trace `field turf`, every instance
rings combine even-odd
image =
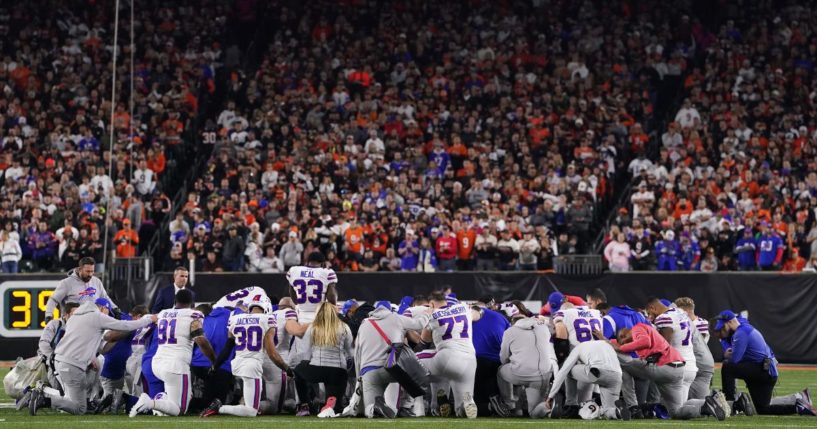
[[[3,407],[0,411],[0,428],[62,429],[75,428],[133,428],[146,429],[169,428],[204,429],[225,429],[256,428],[260,426],[274,426],[287,429],[310,428],[377,428],[386,427],[395,429],[414,428],[431,429],[518,428],[537,427],[602,429],[607,428],[649,428],[659,426],[668,428],[699,427],[742,428],[746,429],[817,427],[817,417],[785,416],[747,417],[739,416],[719,422],[711,418],[691,421],[655,420],[645,420],[625,422],[617,421],[547,420],[480,418],[476,420],[428,418],[412,419],[398,419],[390,421],[360,419],[338,419],[296,418],[292,416],[259,417],[254,419],[220,416],[204,419],[194,416],[176,418],[140,416],[131,420],[124,415],[108,415],[75,417],[45,409],[35,417],[30,417],[25,410],[19,412]],[[817,367],[783,369],[777,386],[776,395],[783,395],[796,392],[808,386],[817,394]],[[8,406],[12,401],[0,388],[0,405]],[[720,380],[716,371],[715,386],[720,386]],[[5,375],[8,369],[0,369],[0,377]]]

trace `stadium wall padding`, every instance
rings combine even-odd
[[[450,287],[461,299],[474,300],[487,294],[493,295],[497,301],[512,300],[546,300],[548,294],[557,289],[563,293],[582,296],[590,289],[599,288],[605,292],[611,305],[624,304],[639,307],[651,296],[673,299],[683,295],[695,299],[697,314],[710,319],[723,309],[748,312],[750,322],[761,331],[782,363],[817,363],[817,275],[809,274],[739,273],[710,274],[696,273],[646,273],[608,274],[592,277],[573,277],[536,273],[506,273],[462,272],[458,273],[339,273],[338,291],[341,300],[352,298],[362,301],[387,299],[396,303],[405,295],[426,294],[432,290]],[[289,294],[284,274],[216,273],[196,273],[194,289],[200,302],[214,301],[232,291],[252,285],[261,286],[272,296],[280,297]],[[17,339],[1,338],[0,343],[0,359],[7,360],[35,354],[36,339]],[[170,285],[171,273],[158,273],[154,283],[156,289]],[[53,276],[0,276],[0,282],[22,279],[53,279]],[[722,353],[714,337],[709,343],[717,358]]]

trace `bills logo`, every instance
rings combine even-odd
[[[97,289],[93,287],[88,287],[83,291],[78,294],[81,297],[92,297],[96,296],[97,292]]]

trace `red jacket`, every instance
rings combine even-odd
[[[451,260],[456,258],[458,246],[456,237],[449,235],[447,236],[441,236],[437,239],[435,249],[438,260]]]

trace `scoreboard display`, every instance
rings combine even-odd
[[[49,298],[59,283],[57,280],[20,280],[0,282],[0,311],[2,311],[2,324],[0,324],[0,337],[14,338],[29,337],[39,338],[46,323],[46,306]],[[53,318],[59,318],[59,310],[55,308]]]

